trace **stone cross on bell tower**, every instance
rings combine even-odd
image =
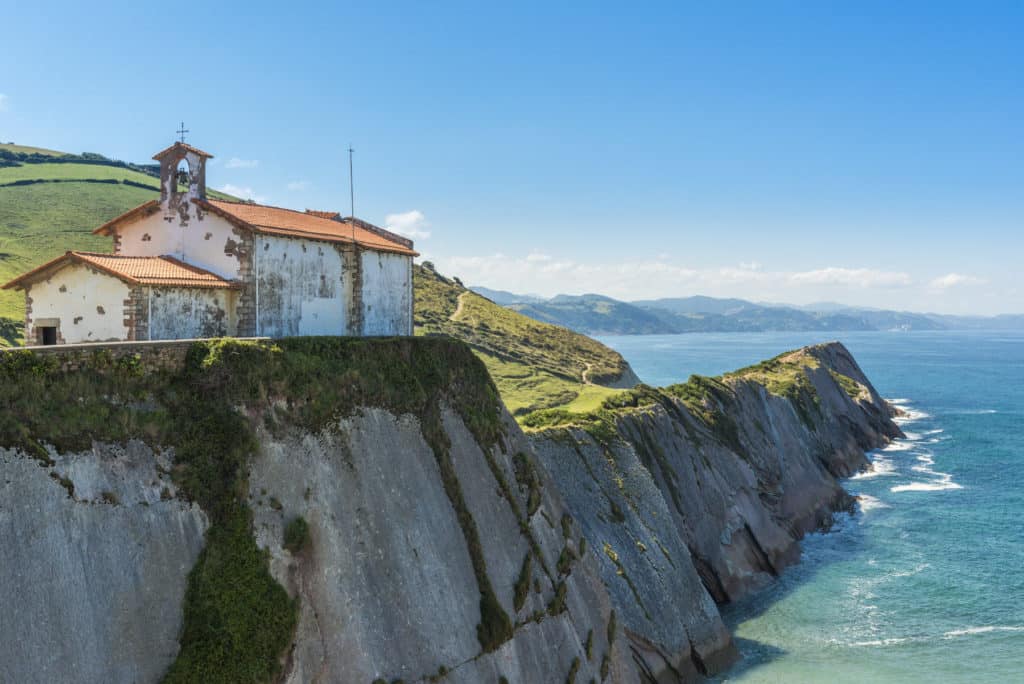
[[[161,195],[160,202],[166,219],[171,221],[176,213],[182,220],[187,221],[190,213],[189,209],[192,199],[206,199],[205,163],[214,156],[183,142],[175,142],[173,145],[154,155],[153,159],[160,163],[161,171]]]

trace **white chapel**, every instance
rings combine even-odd
[[[346,335],[350,336],[411,335],[413,324],[412,260],[417,255],[410,240],[355,218],[332,212],[290,209],[207,198],[206,163],[213,156],[180,141],[153,156],[161,166],[161,193],[159,201],[154,199],[98,227],[94,232],[112,238],[113,253],[69,252],[10,281],[3,288],[24,290],[26,301],[25,337],[27,344],[54,344],[130,340],[165,340],[223,336],[257,336]]]

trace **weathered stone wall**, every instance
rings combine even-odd
[[[117,228],[118,242],[117,254],[136,256],[171,256],[214,273],[228,280],[239,279],[244,254],[240,253],[238,232],[233,224],[217,215],[199,210],[194,204],[186,203],[190,208],[190,213],[183,217],[177,213],[169,216],[159,212]]]
[[[234,252],[239,256],[239,265],[238,278],[240,288],[236,296],[235,312],[236,324],[236,336],[251,337],[257,335],[256,313],[255,253],[256,237],[251,231],[236,228]]]
[[[224,328],[245,336],[264,335],[275,337],[314,335],[412,335],[412,259],[406,256],[372,251],[320,241],[254,234],[189,202],[182,202],[176,211],[153,213],[117,229],[114,241],[116,254],[147,256],[171,256],[242,284]],[[210,327],[208,320],[187,330],[175,331],[167,339],[196,335],[190,330]]]
[[[134,342],[112,342],[92,344],[78,344],[54,346],[40,346],[27,348],[0,348],[0,355],[18,353],[30,350],[34,354],[57,359],[59,370],[66,372],[72,372],[87,367],[92,364],[96,354],[102,354],[114,361],[130,358],[137,362],[143,372],[174,371],[182,368],[189,350],[194,340],[159,340],[151,342],[146,341]],[[245,338],[249,339],[266,339],[264,338]]]
[[[60,342],[72,343],[130,339],[131,326],[125,322],[126,303],[130,298],[130,287],[119,279],[81,264],[73,264],[58,271],[48,279],[32,284],[26,291],[26,297],[31,303],[26,319],[25,339],[35,341],[37,325],[52,325],[59,320]]]
[[[256,251],[258,287],[259,334],[274,337],[309,335],[343,335],[348,333],[348,306],[353,286],[338,247],[330,243],[264,235],[260,235],[256,240]]]
[[[362,312],[362,335],[370,336],[412,335],[412,258],[404,255],[364,250],[361,254]]]
[[[182,288],[160,287],[146,293],[147,306],[151,306],[151,320],[146,334],[155,340],[190,339],[229,336],[234,335],[237,329],[235,309],[237,292],[233,290],[205,288]]]
[[[205,197],[205,168],[206,158],[194,151],[175,146],[164,151],[160,157],[161,173],[161,207],[167,218],[184,217],[194,208],[190,200]],[[188,188],[183,192],[179,191],[179,179],[177,175],[178,168],[183,161],[188,174]]]

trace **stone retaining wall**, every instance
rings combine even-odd
[[[3,355],[28,351],[43,356],[54,356],[60,359],[61,369],[65,371],[77,370],[91,361],[98,353],[110,355],[113,361],[132,356],[138,357],[143,368],[148,371],[176,369],[182,366],[188,351],[193,343],[201,340],[188,339],[182,340],[111,342],[0,348],[0,363],[3,363]],[[253,338],[239,338],[249,340],[267,340],[271,338]]]

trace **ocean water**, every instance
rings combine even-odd
[[[717,681],[752,683],[926,682],[933,684],[1024,681],[1024,333],[942,332],[839,334],[879,392],[908,412],[900,421],[907,438],[870,454],[875,470],[844,481],[846,488],[862,497],[856,515],[838,515],[833,531],[805,538],[801,563],[787,570],[776,584],[722,611],[734,633],[744,659]],[[659,385],[683,380],[692,373],[714,374],[744,366],[786,350],[836,337],[814,333],[774,333],[602,337],[602,341],[621,352],[645,382]]]

